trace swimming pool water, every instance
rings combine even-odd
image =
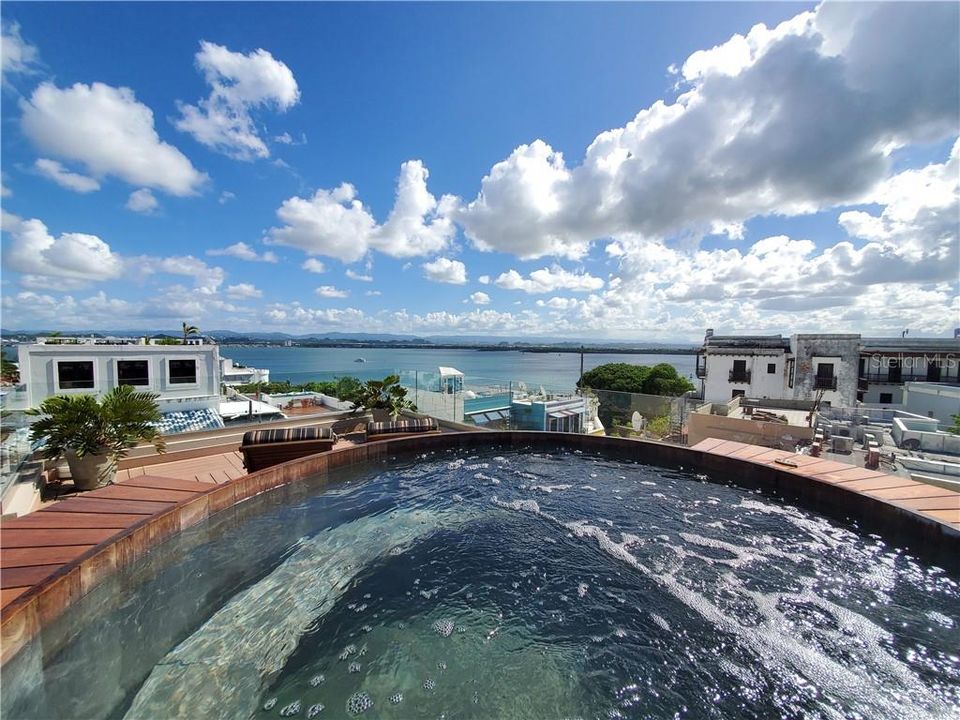
[[[957,579],[861,531],[769,497],[684,472],[567,453],[493,452],[477,455],[448,452],[335,473],[329,486],[310,480],[256,497],[169,541],[89,594],[4,668],[4,717],[169,717],[596,718],[945,717],[960,709],[960,591]]]

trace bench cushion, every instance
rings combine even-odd
[[[416,418],[382,422],[371,422],[367,424],[367,437],[404,433],[430,432],[439,430],[439,425],[436,419],[432,418]]]
[[[306,427],[293,428],[247,431],[243,436],[241,447],[298,441],[321,440],[332,440],[336,438],[330,428]]]

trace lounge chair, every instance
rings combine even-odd
[[[366,431],[368,441],[392,439],[417,435],[434,434],[440,432],[438,421],[433,418],[410,418],[400,420],[381,422],[369,422]]]
[[[244,433],[240,450],[243,456],[244,465],[248,472],[252,472],[295,459],[331,450],[338,437],[328,428],[304,427],[295,428],[249,431]]]

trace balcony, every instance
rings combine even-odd
[[[707,373],[706,366],[706,360],[705,356],[697,355],[696,358],[696,370],[695,370],[697,378],[705,378]]]
[[[729,382],[734,383],[751,383],[751,370],[730,370],[728,377]]]
[[[936,382],[954,385],[960,384],[960,378],[943,374],[925,372],[919,373],[897,373],[882,372],[878,373],[864,373],[860,375],[859,381],[864,384],[873,383],[902,384],[906,382]]]
[[[814,383],[814,389],[833,390],[834,392],[837,388],[837,379],[835,376],[829,377],[815,376]]]

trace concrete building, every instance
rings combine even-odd
[[[58,337],[54,342],[19,345],[18,351],[22,401],[25,407],[36,407],[47,397],[60,394],[93,394],[100,396],[120,385],[132,385],[138,390],[159,393],[158,403],[162,412],[216,409],[220,400],[220,365],[219,350],[216,345],[188,345],[104,344],[88,342],[66,343]]]
[[[268,383],[270,373],[269,369],[257,369],[235,364],[233,360],[229,358],[220,358],[220,377],[223,384],[231,387],[241,385],[256,383]]]
[[[812,400],[822,393],[822,401],[837,405],[851,405],[855,402],[860,354],[860,336],[855,334],[799,334],[790,337],[791,354],[788,358],[786,375],[787,389],[784,399]]]
[[[779,335],[765,336],[716,336],[708,329],[701,352],[697,358],[696,376],[702,379],[702,398],[708,402],[725,403],[735,397],[783,399],[784,395],[787,359],[790,352],[790,340]]]
[[[953,426],[953,415],[960,415],[960,385],[954,384],[923,382],[906,382],[903,386],[903,408],[907,412],[937,420],[941,428]]]
[[[857,395],[857,400],[866,404],[899,405],[904,404],[904,385],[911,382],[938,383],[960,388],[960,340],[939,338],[905,338],[865,338],[861,341]]]

